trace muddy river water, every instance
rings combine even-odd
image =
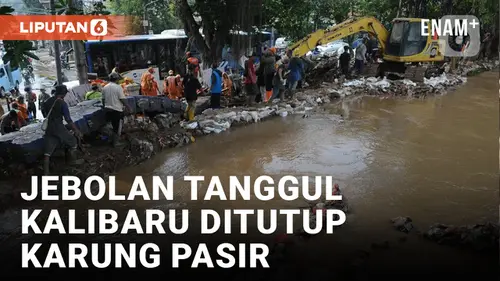
[[[499,119],[497,94],[498,86],[498,73],[489,72],[469,79],[465,85],[448,94],[419,100],[413,100],[371,97],[355,98],[328,107],[323,111],[306,118],[299,116],[288,116],[233,130],[214,136],[199,139],[195,144],[168,152],[143,165],[122,171],[118,176],[125,186],[130,186],[131,175],[172,175],[180,179],[184,174],[210,176],[217,175],[224,179],[232,175],[270,175],[276,178],[285,175],[331,175],[340,185],[353,210],[341,231],[348,240],[342,242],[357,244],[368,234],[376,239],[389,240],[399,234],[390,227],[387,220],[399,216],[410,216],[418,227],[425,228],[436,222],[459,225],[498,220],[498,135]],[[288,202],[282,201],[262,202],[256,201],[214,201],[192,204],[193,208],[199,207],[219,209],[232,208],[288,208],[300,206],[304,202]],[[190,190],[189,185],[175,186],[178,198],[188,198]],[[445,249],[446,255],[454,255],[453,249]],[[421,247],[437,247],[423,242]]]
[[[233,175],[249,175],[253,177],[268,175],[275,177],[286,175],[331,175],[339,183],[353,208],[353,213],[349,220],[349,227],[373,229],[389,218],[400,215],[410,216],[419,224],[425,225],[438,221],[453,224],[477,223],[497,219],[498,202],[498,131],[497,73],[485,73],[478,77],[473,77],[462,87],[446,95],[417,100],[412,100],[372,97],[355,98],[327,107],[321,112],[305,118],[301,116],[289,116],[275,119],[200,139],[193,145],[169,151],[140,166],[126,170],[116,175],[126,187],[130,185],[131,174],[153,175],[181,177],[187,175],[219,176],[223,179]],[[236,204],[254,207],[267,207],[270,203],[252,202],[223,203],[219,201],[202,204],[222,205],[221,208]],[[189,196],[188,184],[185,188],[175,186],[179,196]],[[277,208],[296,203],[276,202]]]
[[[390,219],[399,216],[410,216],[417,227],[423,230],[435,222],[459,225],[498,221],[498,140],[499,116],[497,92],[498,88],[498,73],[490,72],[469,79],[465,85],[445,95],[416,100],[370,97],[360,97],[333,104],[306,118],[299,116],[279,117],[268,121],[239,128],[213,136],[200,138],[192,145],[168,151],[141,165],[118,172],[118,189],[128,190],[135,175],[152,176],[172,176],[176,177],[176,200],[187,202],[189,209],[209,208],[220,210],[231,208],[271,209],[300,207],[305,205],[303,201],[293,202],[274,200],[270,202],[250,201],[229,201],[189,202],[190,188],[180,180],[186,175],[220,176],[223,182],[231,175],[249,175],[255,178],[261,175],[269,175],[277,178],[284,175],[333,176],[348,199],[352,212],[348,214],[346,223],[335,235],[318,237],[318,241],[351,247],[352,249],[369,248],[372,242],[397,241],[402,234],[391,228]],[[413,255],[416,246],[428,253],[429,266],[467,264],[479,267],[491,266],[491,262],[480,256],[459,254],[459,250],[410,237],[406,243],[401,243],[391,252],[379,254],[371,266],[383,266],[385,258],[404,261],[406,256]],[[130,207],[152,207],[158,203],[142,202],[129,202]],[[324,247],[321,242],[308,247]]]

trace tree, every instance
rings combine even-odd
[[[149,0],[117,0],[110,3],[110,6],[113,11],[113,14],[128,15],[137,16],[136,20],[131,28],[131,29],[139,32],[136,33],[143,33],[143,28],[141,19],[143,18],[145,10],[145,4],[152,3],[151,5],[147,6],[146,17],[150,22],[154,33],[160,33],[164,30],[169,29],[175,29],[182,26],[181,22],[175,15],[175,4],[173,1],[165,0],[158,0],[156,3]]]
[[[25,68],[29,63],[30,58],[32,59],[39,60],[39,58],[32,52],[36,50],[33,45],[32,41],[18,40],[5,40],[4,43],[5,53],[2,59],[5,63],[9,63],[14,68],[18,67]],[[15,10],[9,6],[0,6],[0,15],[10,15]]]
[[[186,34],[190,37],[190,41],[194,43],[199,51],[203,54],[203,60],[207,66],[221,58],[223,45],[228,41],[231,29],[249,32],[255,24],[255,18],[262,4],[261,0],[246,0],[242,1],[236,0],[197,0],[190,3],[186,0],[175,0],[178,16],[182,21]],[[202,21],[200,22],[195,19],[199,17]]]
[[[82,2],[75,0],[60,0],[56,5],[57,14],[62,15],[82,15],[86,14],[93,15],[109,15],[110,13],[106,8],[103,3],[97,2],[93,3],[89,6],[83,6]],[[87,67],[85,57],[84,55],[85,53],[83,41],[77,40],[73,40],[72,43],[77,71],[78,79],[80,84],[85,84],[88,80]]]
[[[348,18],[349,11],[354,0],[304,0],[265,0],[264,8],[265,12],[265,24],[273,27],[277,29],[279,33],[292,39],[297,40],[318,29],[324,29],[333,25],[341,22]]]
[[[307,0],[266,0],[263,8],[264,10],[264,17],[266,25],[271,26],[277,29],[279,33],[284,35],[294,40],[301,38],[312,31],[313,27],[313,24],[311,20],[311,16],[313,9],[313,5],[311,1]]]

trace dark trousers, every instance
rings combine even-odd
[[[265,76],[265,83],[266,91],[272,91],[273,89],[273,83],[274,77],[274,73],[270,74],[269,74]]]
[[[245,84],[245,90],[247,97],[247,102],[250,106],[251,105],[255,102],[256,102],[256,96],[259,92],[258,86],[255,84]]]
[[[58,126],[56,130],[52,130],[44,135],[45,151],[44,155],[50,157],[56,149],[62,145],[66,149],[72,149],[72,150],[77,148],[78,142],[74,135],[70,134],[70,133],[61,123],[61,126]]]
[[[29,102],[27,107],[28,113],[31,113],[33,117],[33,119],[36,119],[36,107],[35,103],[31,102]]]
[[[216,108],[220,108],[221,94],[219,93],[212,93],[210,102],[211,108],[215,109]]]
[[[342,74],[346,76],[347,79],[349,75],[349,65],[341,65]]]
[[[123,112],[117,111],[110,109],[106,109],[106,120],[107,122],[111,122],[113,129],[113,131],[117,134],[119,133],[119,129],[121,120],[122,120],[124,115]]]
[[[362,73],[364,66],[364,62],[365,61],[356,59],[355,62],[355,68],[358,74],[362,74]]]
[[[10,133],[16,131],[16,127],[14,126],[8,126],[4,127],[4,132],[5,134]]]

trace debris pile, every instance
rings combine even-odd
[[[223,132],[233,126],[259,122],[273,116],[286,116],[289,114],[304,114],[308,110],[313,108],[308,106],[318,105],[316,101],[309,97],[309,102],[305,100],[298,100],[287,103],[277,103],[270,106],[262,107],[240,107],[226,108],[217,110],[209,109],[205,110],[202,114],[198,115],[194,121],[190,122],[181,122],[181,127],[189,131],[191,131],[196,135],[203,135]]]
[[[341,71],[338,65],[338,55],[334,55],[330,57],[326,57],[318,62],[313,68],[308,71],[306,78],[307,83],[313,86],[317,86],[324,82],[332,82],[341,75]]]
[[[330,98],[341,98],[352,95],[370,95],[379,96],[388,95],[392,96],[423,97],[430,95],[442,94],[448,89],[466,82],[467,78],[449,74],[442,74],[441,76],[424,79],[424,82],[415,82],[406,79],[402,80],[391,80],[384,78],[382,79],[373,77],[356,79],[345,82],[340,85],[340,87],[332,87],[326,90],[330,93]]]
[[[498,251],[499,245],[499,233],[500,229],[498,224],[491,223],[471,225],[459,226],[447,225],[438,223],[433,225],[426,231],[422,233],[423,237],[429,240],[436,242],[440,244],[471,249],[482,252],[493,252]],[[396,230],[406,233],[408,233],[415,229],[412,219],[408,217],[398,217],[391,220],[391,222]]]
[[[392,224],[393,222],[393,227],[397,230],[405,233],[409,233],[414,227],[412,223],[412,219],[408,217],[398,217],[391,220]]]
[[[424,233],[424,237],[440,244],[470,248],[478,251],[493,252],[497,252],[499,247],[499,224],[488,223],[484,224],[480,224],[463,226],[456,226],[440,224],[433,224],[428,231]]]
[[[498,69],[500,65],[500,61],[497,59],[493,60],[483,59],[485,60],[469,61],[465,61],[459,64],[457,70],[456,69],[456,74],[463,76],[469,76],[477,74],[481,72]]]

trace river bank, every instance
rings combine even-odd
[[[395,274],[418,274],[441,271],[446,277],[466,271],[476,277],[498,266],[497,256],[480,254],[467,245],[468,237],[464,237],[464,245],[440,245],[439,240],[445,243],[456,242],[457,236],[439,237],[448,232],[440,226],[435,229],[436,244],[422,236],[437,222],[458,226],[452,229],[465,230],[475,236],[483,234],[459,226],[496,222],[498,205],[498,160],[493,152],[498,148],[496,130],[490,130],[498,123],[496,95],[498,73],[489,72],[472,78],[449,94],[416,99],[379,96],[364,97],[352,95],[301,114],[270,118],[261,123],[249,123],[246,127],[219,133],[213,133],[208,138],[196,137],[196,143],[180,148],[165,150],[139,165],[120,170],[116,175],[122,192],[129,187],[134,176],[174,176],[177,201],[194,214],[202,207],[221,211],[230,208],[266,209],[295,208],[303,202],[260,202],[256,200],[229,202],[225,201],[195,202],[189,201],[189,186],[181,184],[183,175],[219,176],[224,179],[231,175],[269,175],[275,178],[285,175],[331,175],[341,187],[351,206],[346,223],[332,235],[318,235],[306,241],[299,239],[285,256],[286,262],[275,262],[272,266],[273,273],[262,272],[263,280],[292,280],[313,278],[326,270],[326,276],[349,280],[338,275],[344,270],[357,274],[388,272]],[[66,202],[66,207],[81,210],[107,208],[121,212],[128,209],[142,210],[156,208],[167,209],[178,208],[167,202],[95,202]],[[390,219],[398,216],[410,216],[415,227],[409,234],[394,229]],[[12,254],[4,255],[13,267],[20,263],[12,257],[19,254],[19,243],[24,240],[22,236],[9,239],[3,245],[12,247]],[[163,253],[168,256],[168,245],[175,236],[156,236]],[[242,241],[274,242],[272,236],[241,237]],[[123,241],[151,241],[149,236],[122,236]],[[39,202],[44,209],[65,209],[57,202]],[[16,225],[16,216],[2,215],[3,225]],[[219,235],[220,241],[237,240],[236,235]],[[43,237],[44,241],[59,240],[59,236]],[[19,205],[3,214],[19,212]],[[99,241],[110,241],[110,237],[102,234]],[[37,202],[27,202],[24,208],[32,208]],[[193,230],[194,239],[210,238],[197,236]],[[255,271],[251,270],[247,273],[257,277]],[[243,276],[235,276],[234,280],[242,280]],[[194,228],[200,223],[194,218]],[[299,271],[303,271],[306,275],[298,276]],[[216,129],[212,123],[208,130]],[[256,229],[253,223],[248,229]]]
[[[65,165],[64,154],[54,154],[52,173],[60,175],[69,174],[84,177],[92,175],[106,176],[126,167],[132,166],[141,163],[167,148],[183,146],[193,142],[199,137],[225,131],[231,128],[264,121],[274,117],[285,117],[290,114],[301,115],[306,118],[325,105],[355,96],[367,95],[385,98],[392,97],[415,98],[424,98],[430,95],[439,95],[451,90],[467,81],[465,75],[477,74],[481,71],[485,71],[498,67],[498,61],[478,63],[461,68],[461,75],[447,74],[429,79],[422,83],[417,83],[407,80],[392,81],[387,79],[365,78],[343,81],[324,82],[319,88],[306,88],[299,91],[294,99],[290,101],[259,105],[252,107],[237,107],[214,110],[209,109],[197,116],[194,122],[181,121],[181,115],[168,113],[158,115],[151,119],[147,117],[139,118],[127,117],[124,123],[123,146],[116,148],[111,148],[107,142],[94,135],[86,136],[80,156],[86,161],[83,166],[73,167]],[[32,175],[42,175],[42,167],[39,162],[28,166],[24,163],[2,163],[0,178],[5,186],[0,193],[0,205],[7,207],[12,201],[16,201],[19,191],[26,187],[26,181],[19,182],[18,178],[28,178]],[[100,135],[105,136],[109,135],[110,127],[106,126],[101,130]]]

